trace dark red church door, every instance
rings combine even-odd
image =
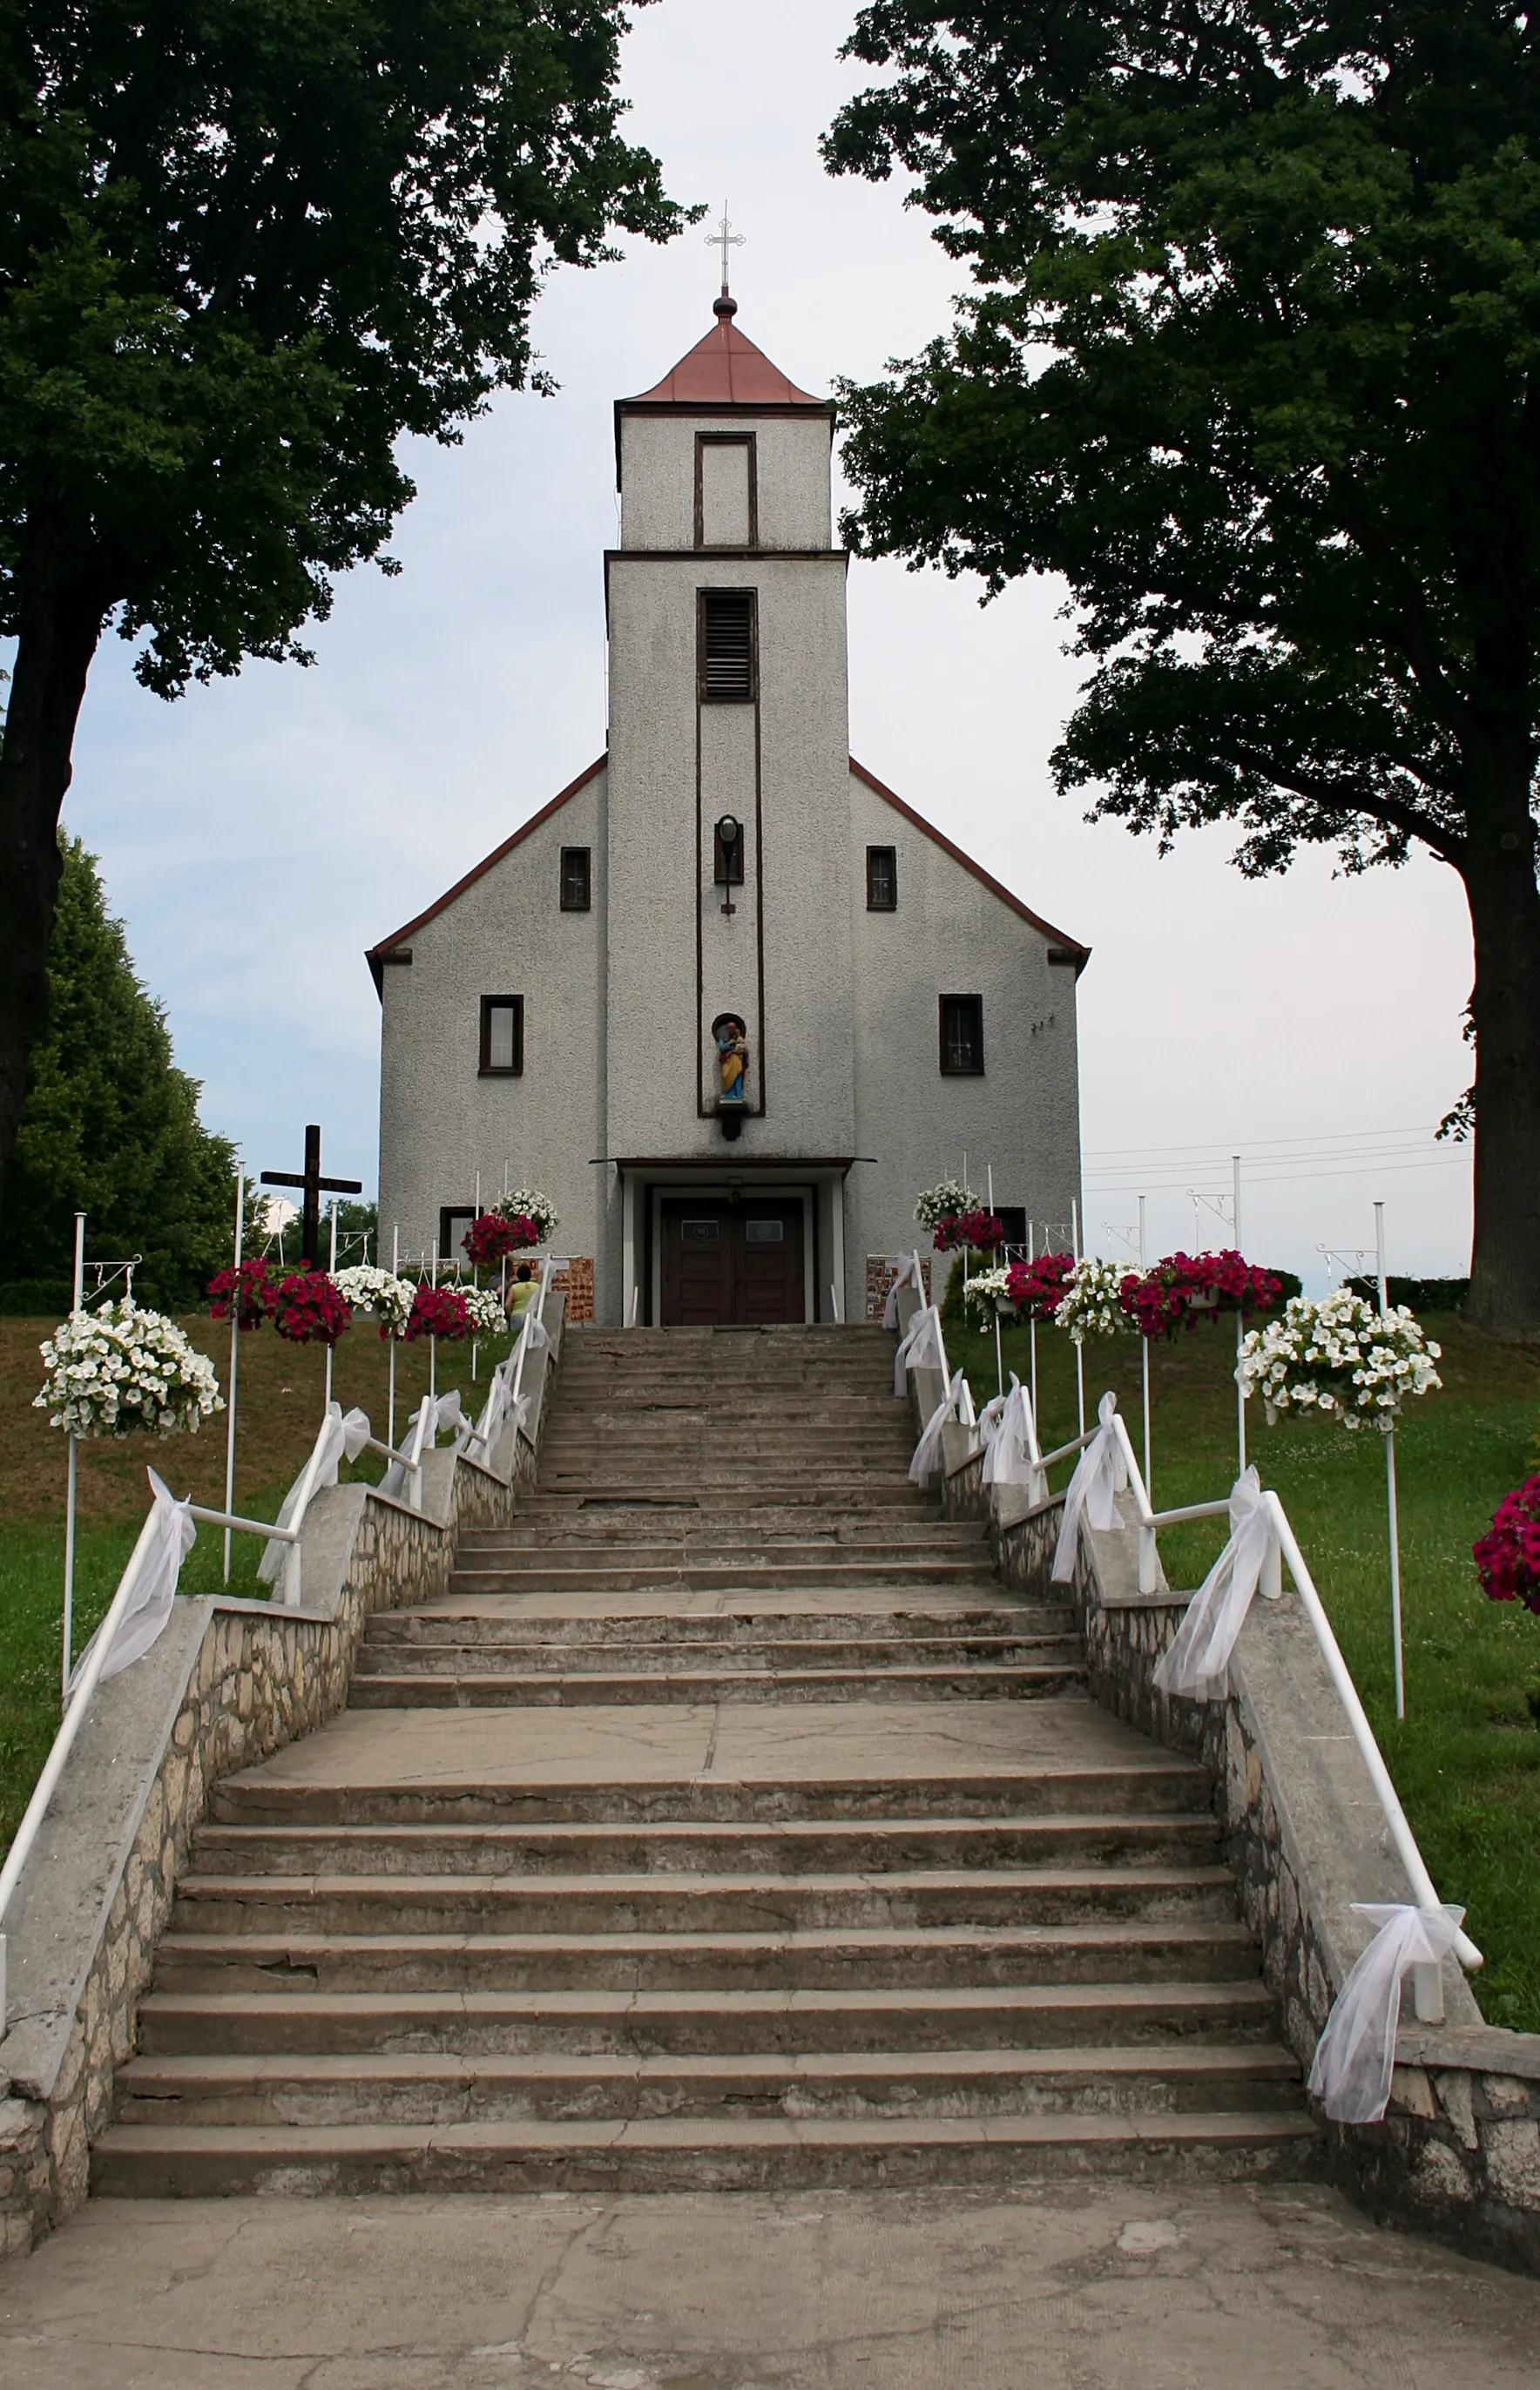
[[[797,1200],[744,1197],[738,1201],[712,1196],[665,1198],[661,1205],[661,1324],[693,1326],[800,1322],[805,1317],[802,1206]]]

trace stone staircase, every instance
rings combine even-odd
[[[909,1412],[892,1397],[892,1339],[869,1329],[584,1332],[568,1338],[533,1493],[512,1528],[467,1537],[446,1598],[373,1621],[344,1717],[215,1790],[141,2012],[138,2054],[120,2071],[117,2118],[94,2151],[94,2184],[104,2192],[708,2188],[1004,2180],[1095,2167],[1303,2172],[1317,2144],[1225,1865],[1204,1774],[1123,1728],[1085,1698],[1071,1611],[1007,1595],[994,1579],[982,1530],[949,1522],[908,1484]]]

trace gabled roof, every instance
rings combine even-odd
[[[427,908],[389,937],[365,952],[378,993],[382,996],[383,964],[411,935],[448,908],[463,893],[537,829],[596,777],[607,765],[607,752],[599,756],[559,792]]]
[[[1033,911],[853,756],[849,761],[852,773],[927,837],[1068,957],[1073,957],[1077,980],[1089,959],[1092,949],[1060,932]]]

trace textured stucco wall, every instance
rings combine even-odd
[[[551,1197],[559,1213],[561,1250],[591,1254],[600,1233],[601,1195],[588,1160],[601,1151],[602,1116],[606,775],[601,771],[441,913],[411,935],[412,964],[386,967],[383,975],[379,1199],[382,1255],[389,1262],[392,1227],[399,1224],[403,1256],[425,1253],[438,1231],[440,1206],[469,1204],[480,1170],[484,1201],[501,1189],[506,1163],[516,1183],[534,1183]],[[525,1062],[522,1077],[479,1076],[480,997],[519,993],[525,998]],[[565,844],[592,849],[593,909],[585,914],[559,910],[559,852]]]
[[[622,545],[626,549],[688,549],[694,545],[695,461],[697,433],[751,429],[757,454],[758,546],[763,548],[816,548],[829,546],[831,441],[828,418],[747,417],[743,424],[724,415],[635,416],[622,418]]]
[[[847,1285],[853,1304],[862,1292],[865,1254],[907,1249],[917,1240],[912,1207],[918,1191],[960,1171],[966,1152],[969,1180],[982,1197],[991,1165],[996,1202],[1023,1205],[1036,1221],[1069,1221],[1072,1198],[1079,1197],[1080,1163],[1074,970],[1047,963],[1048,940],[853,773],[849,777],[850,889],[854,961],[856,1150],[878,1161],[852,1173],[847,1198]],[[982,1077],[944,1076],[939,1067],[939,999],[942,993],[980,994],[983,1000],[984,1072]],[[898,910],[874,914],[866,908],[866,848],[872,843],[897,849]]]

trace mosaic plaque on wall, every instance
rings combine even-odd
[[[569,1326],[593,1323],[595,1315],[594,1293],[594,1261],[592,1257],[571,1256],[564,1268],[553,1272],[551,1283],[554,1291],[565,1293],[567,1297],[566,1321]]]
[[[898,1264],[894,1256],[868,1254],[866,1265],[866,1319],[880,1325],[888,1294],[895,1279]],[[930,1302],[930,1265],[929,1257],[922,1257],[920,1266],[926,1303]]]

